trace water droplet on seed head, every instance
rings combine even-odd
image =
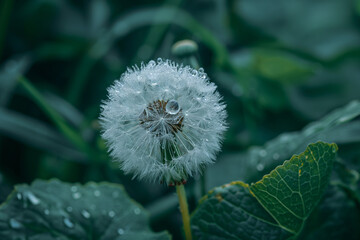
[[[177,101],[175,100],[171,100],[167,102],[166,107],[166,112],[173,115],[177,114],[180,110],[180,107]]]

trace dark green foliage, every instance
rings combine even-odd
[[[295,235],[300,239],[312,240],[360,239],[359,227],[360,223],[360,102],[360,0],[297,0],[269,0],[189,1],[180,0],[134,1],[97,0],[83,1],[59,0],[29,0],[25,1],[3,0],[0,4],[0,201],[5,201],[15,185],[18,191],[30,191],[39,197],[63,204],[70,185],[51,180],[49,187],[60,200],[44,195],[47,189],[31,189],[47,183],[36,180],[31,187],[16,184],[31,183],[36,179],[57,178],[65,182],[104,182],[121,183],[130,196],[150,211],[150,225],[154,232],[169,231],[175,240],[182,239],[181,219],[177,207],[177,200],[173,189],[161,185],[135,181],[122,173],[109,157],[104,142],[101,138],[98,120],[100,102],[106,98],[106,88],[130,66],[158,58],[169,58],[184,64],[200,65],[218,88],[227,106],[229,127],[217,162],[206,171],[204,185],[196,176],[187,183],[190,211],[197,209],[192,218],[196,220],[196,236],[205,239],[286,239]],[[280,174],[291,176],[290,162],[283,163],[295,154],[300,154],[310,144],[320,141],[338,144],[339,150],[333,168],[323,168],[325,180],[330,175],[330,186],[313,195],[308,211],[295,213],[302,218],[306,216],[306,222],[289,220],[277,222],[275,214],[283,211],[277,208],[274,214],[265,206],[269,199],[253,198],[262,188],[237,182],[257,182],[267,173],[289,166],[290,170]],[[13,194],[0,210],[0,219],[7,224],[1,224],[0,238],[15,239],[17,235],[1,235],[7,232],[23,234],[22,230],[14,232],[8,221],[15,218],[25,227],[27,211],[20,212],[23,207]],[[175,42],[186,39],[194,40],[198,46],[194,55],[175,55],[170,51]],[[31,215],[44,235],[34,239],[52,239],[53,230],[46,232],[46,223],[52,220],[51,216]],[[140,215],[141,219],[131,217],[127,221],[141,222],[149,237],[168,236],[152,233],[146,224],[146,216]],[[83,216],[68,215],[80,221],[84,233],[89,226],[105,229],[102,222],[82,225]],[[207,217],[222,216],[225,220],[211,219],[217,226],[198,220],[199,213]],[[198,207],[198,201],[205,192],[215,187],[214,191]],[[112,203],[108,200],[105,207],[117,206],[117,211],[129,203]],[[237,209],[241,214],[224,216],[221,208],[232,214]],[[202,211],[210,202],[213,212]],[[78,185],[79,189],[89,190],[90,185]],[[35,210],[44,205],[27,205]],[[63,234],[57,239],[68,239],[70,235]],[[98,188],[108,188],[109,184],[99,184]],[[60,212],[64,209],[52,206],[52,210]],[[267,177],[275,180],[276,171]],[[235,184],[217,187],[235,180]],[[250,220],[244,229],[243,219]],[[295,193],[293,202],[299,204]],[[224,200],[220,202],[217,193]]]
[[[193,233],[200,239],[284,239],[295,238],[300,234],[307,219],[312,211],[320,200],[324,191],[328,184],[337,147],[335,144],[328,144],[321,142],[314,144],[310,144],[302,154],[293,156],[290,160],[284,162],[284,164],[274,169],[270,174],[266,175],[259,181],[249,185],[242,182],[234,182],[214,189],[205,196],[192,217]]]

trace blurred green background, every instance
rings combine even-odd
[[[108,156],[100,132],[98,121],[101,100],[106,99],[106,89],[130,66],[161,57],[188,64],[188,60],[177,58],[171,54],[171,46],[179,40],[191,39],[198,43],[199,49],[196,57],[211,79],[218,87],[227,105],[229,127],[218,162],[205,174],[207,189],[234,180],[256,181],[265,173],[269,166],[252,156],[254,151],[264,158],[268,152],[249,147],[263,144],[285,132],[299,131],[309,123],[320,119],[331,111],[360,97],[360,0],[238,0],[219,1],[213,0],[122,1],[108,0],[73,1],[67,0],[35,0],[27,1],[1,0],[0,5],[0,202],[4,201],[16,183],[29,183],[38,178],[45,179],[56,178],[70,182],[107,181],[123,184],[130,196],[143,205],[151,212],[151,227],[156,231],[168,229],[177,240],[180,236],[181,217],[178,212],[173,189],[166,186],[135,181],[123,174]],[[187,184],[190,194],[190,209],[193,210],[201,194],[196,177]],[[359,138],[346,145],[351,165],[359,162]],[[360,136],[360,127],[350,130],[353,136]],[[273,159],[280,161],[285,160],[282,155],[274,154]],[[247,164],[257,171],[245,172]]]

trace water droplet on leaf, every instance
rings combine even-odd
[[[263,150],[260,150],[259,154],[261,157],[265,157],[267,154],[266,150],[262,149]]]
[[[72,186],[71,189],[72,192],[76,192],[78,190],[77,186]]]
[[[85,210],[82,210],[81,213],[84,218],[89,219],[91,216],[89,212]]]
[[[135,214],[138,215],[139,215],[141,211],[140,208],[135,208],[134,211]]]
[[[50,211],[47,209],[45,209],[44,212],[45,215],[49,215]]]
[[[110,218],[112,218],[116,215],[114,211],[109,211],[108,215],[109,215]]]
[[[18,229],[22,227],[22,224],[20,222],[13,218],[12,217],[9,221],[9,223],[11,227],[11,228],[16,229]]]
[[[119,235],[123,235],[124,234],[124,230],[121,228],[120,227],[117,231]]]
[[[98,190],[95,190],[94,192],[94,196],[99,197],[101,194],[102,193]]]
[[[72,212],[73,208],[70,206],[69,206],[65,209],[69,212]]]
[[[21,200],[22,198],[22,194],[21,193],[17,193],[16,195],[18,200]]]
[[[31,192],[27,192],[27,197],[32,204],[34,205],[38,205],[40,202],[40,200]]]
[[[264,165],[261,163],[259,163],[259,165],[258,163],[256,167],[258,171],[263,171],[264,169]]]
[[[65,226],[69,228],[73,228],[74,227],[74,223],[68,218],[64,218],[63,223],[64,221]]]
[[[77,192],[75,192],[74,194],[73,192],[73,197],[74,199],[78,199],[81,198],[81,193]]]

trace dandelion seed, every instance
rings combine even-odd
[[[103,129],[102,136],[106,141],[111,155],[118,162],[125,173],[133,174],[137,178],[155,182],[178,183],[196,174],[200,174],[206,165],[214,162],[216,153],[220,150],[221,140],[226,127],[225,121],[226,115],[225,106],[221,101],[221,96],[216,90],[216,85],[210,82],[203,70],[199,73],[193,68],[180,66],[168,60],[156,61],[151,61],[147,64],[142,64],[140,69],[136,67],[124,73],[108,90],[108,98],[102,105],[100,120]]]

